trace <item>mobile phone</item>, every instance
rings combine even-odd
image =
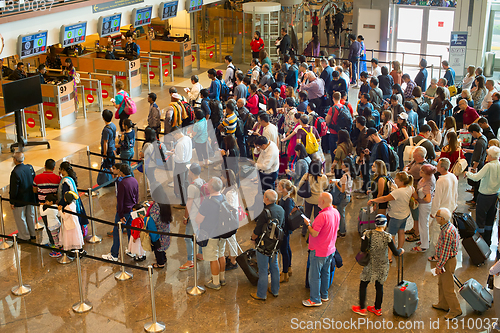
[[[308,222],[310,222],[310,219],[308,218],[303,214],[301,214],[302,219],[303,218]]]

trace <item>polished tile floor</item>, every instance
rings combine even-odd
[[[193,270],[181,273],[177,268],[187,260],[184,239],[172,238],[170,247],[167,252],[168,262],[165,269],[154,272],[154,287],[158,320],[165,322],[168,332],[290,332],[298,329],[310,332],[328,331],[332,324],[340,332],[352,331],[383,332],[396,330],[403,332],[481,332],[490,318],[497,317],[492,308],[480,316],[459,296],[464,316],[457,322],[446,323],[443,312],[432,309],[430,305],[437,301],[437,278],[432,276],[426,254],[410,253],[411,244],[405,244],[405,280],[417,282],[420,302],[416,313],[408,320],[392,314],[393,291],[397,278],[397,260],[393,263],[386,283],[382,317],[369,316],[362,318],[351,312],[350,306],[358,302],[359,275],[362,269],[354,260],[360,244],[356,226],[359,209],[366,205],[366,200],[354,200],[347,208],[347,237],[336,241],[345,265],[336,271],[333,284],[330,290],[330,301],[317,308],[304,308],[300,302],[310,295],[304,285],[307,256],[307,243],[297,230],[291,237],[293,275],[288,283],[282,284],[278,298],[270,297],[264,302],[254,300],[248,295],[255,290],[240,269],[227,272],[227,285],[219,291],[208,290],[205,294],[196,297],[186,294],[186,288],[195,285]],[[28,245],[22,245],[20,252],[23,281],[32,287],[31,293],[21,297],[14,296],[10,291],[18,282],[13,248],[0,252],[0,332],[141,332],[145,323],[151,320],[151,306],[147,272],[126,268],[135,275],[130,281],[116,281],[113,275],[120,270],[118,266],[86,258],[82,260],[82,269],[84,296],[95,306],[89,313],[75,314],[70,307],[79,300],[76,262],[63,266],[48,255],[49,251]],[[48,131],[53,149],[48,151],[41,147],[28,148],[25,161],[39,167],[48,156],[61,162],[63,158],[77,164],[87,165],[86,145],[93,151],[98,151],[100,132],[103,125],[98,113],[89,112],[87,120],[79,119],[70,130]],[[463,282],[472,277],[485,284],[489,269],[495,260],[496,244],[489,259],[481,268],[473,266],[461,246],[458,258],[457,275]],[[112,188],[101,190],[98,197],[93,198],[95,216],[110,221],[114,218],[116,199]],[[96,223],[96,231],[104,240],[97,244],[86,244],[85,248],[90,255],[99,256],[109,252],[112,240],[105,235],[112,228]],[[251,222],[238,230],[237,239],[244,251],[251,247],[250,236],[255,224]],[[6,187],[11,167],[10,154],[5,153],[1,156],[3,172],[0,176],[1,185]],[[144,93],[137,101],[140,111],[131,118],[140,124],[146,120],[147,106]],[[203,285],[210,277],[209,262],[198,262],[199,272],[198,284]],[[13,233],[16,229],[9,206],[3,204],[7,235]],[[175,209],[175,220],[171,225],[171,232],[184,232],[180,211]],[[162,89],[154,89],[159,95],[159,104],[162,109],[169,103],[167,86]],[[88,171],[78,170],[79,188],[89,188]],[[461,179],[459,197],[462,204],[471,196],[465,192],[465,182]],[[255,194],[256,186],[244,185],[243,191],[248,198]],[[145,267],[154,262],[154,254],[148,253],[147,260],[138,265]],[[374,302],[374,286],[369,285],[368,304]],[[179,87],[190,86],[189,81],[180,79],[174,83]],[[206,74],[201,74],[202,85],[207,86]],[[141,192],[143,197],[142,177],[137,174]],[[432,230],[435,239],[439,230],[434,223]],[[88,212],[88,197],[82,198]],[[134,261],[126,256],[125,262],[135,265]],[[98,166],[99,158],[92,158],[92,163]],[[466,211],[466,206],[461,204],[458,211]],[[2,190],[8,196],[8,187]]]

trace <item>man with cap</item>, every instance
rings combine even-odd
[[[378,159],[383,161],[387,166],[389,163],[389,153],[388,149],[390,149],[386,141],[379,136],[378,131],[374,128],[369,128],[366,135],[369,141],[373,144],[370,150],[368,148],[364,149],[364,154],[370,156],[368,166],[370,171],[373,164]]]
[[[347,92],[347,83],[344,79],[340,77],[340,73],[337,71],[333,71],[332,76],[332,80],[330,84],[330,89],[328,93],[331,99],[332,97],[334,92],[338,92],[341,93],[342,91]]]
[[[398,256],[404,253],[404,248],[397,249],[390,234],[385,231],[387,220],[386,216],[382,214],[378,214],[375,219],[376,230],[366,230],[362,238],[361,251],[370,251],[370,257],[368,265],[364,267],[360,277],[359,300],[359,306],[355,305],[352,308],[353,312],[365,316],[368,310],[378,316],[382,315],[381,307],[383,300],[383,284],[387,279],[390,268],[387,248],[385,247],[385,243],[394,255]],[[370,306],[366,307],[366,293],[368,285],[371,281],[375,281],[376,296],[374,306]],[[383,247],[377,246],[374,243],[384,245]]]
[[[189,173],[189,179],[190,183],[187,189],[187,196],[186,207],[183,218],[183,224],[186,225],[186,235],[193,235],[194,231],[193,226],[196,219],[201,202],[201,190],[205,182],[200,176],[201,172],[201,166],[197,163],[190,164]],[[193,240],[190,238],[185,238],[187,257],[187,261],[178,269],[181,271],[185,271],[194,268]],[[202,252],[202,247],[198,247],[198,251],[197,258],[201,260],[203,259]]]
[[[438,241],[436,245],[436,255],[427,259],[437,262],[435,269],[438,277],[439,302],[431,306],[436,309],[446,311],[445,319],[448,320],[454,319],[462,314],[461,307],[454,289],[454,280],[453,276],[457,262],[456,255],[458,254],[459,238],[458,229],[450,222],[453,214],[446,208],[442,208],[437,211],[435,218],[441,229]]]

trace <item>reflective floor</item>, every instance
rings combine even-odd
[[[430,308],[437,300],[437,278],[430,273],[430,264],[426,259],[433,251],[423,254],[410,252],[411,244],[405,243],[405,280],[416,282],[419,293],[419,304],[416,312],[409,320],[392,315],[393,291],[397,278],[397,259],[393,263],[386,283],[382,318],[371,315],[362,318],[351,312],[350,307],[358,302],[359,277],[362,269],[354,260],[360,244],[357,229],[358,210],[366,204],[366,200],[354,199],[347,208],[347,238],[337,239],[337,247],[344,260],[344,266],[336,270],[333,284],[330,289],[330,301],[317,308],[305,308],[300,302],[309,297],[309,291],[304,287],[307,256],[307,243],[297,230],[291,236],[293,274],[288,283],[282,283],[278,298],[270,297],[264,302],[253,300],[249,295],[256,290],[248,281],[240,268],[226,272],[227,285],[218,291],[210,290],[200,296],[189,296],[185,289],[195,285],[193,270],[181,272],[177,269],[187,260],[184,239],[172,238],[167,254],[168,261],[165,270],[155,270],[153,280],[158,321],[163,321],[170,332],[290,332],[299,329],[310,332],[328,331],[332,326],[341,332],[350,331],[384,332],[397,330],[403,332],[481,332],[490,318],[497,317],[492,308],[480,316],[459,296],[463,314],[459,321],[446,323],[443,312]],[[49,251],[28,245],[20,245],[20,251],[23,282],[32,288],[31,293],[21,297],[14,296],[10,290],[18,284],[13,248],[0,252],[0,332],[141,332],[145,323],[151,321],[151,304],[147,272],[127,268],[134,278],[127,281],[117,281],[113,275],[120,270],[118,266],[86,258],[82,260],[82,274],[84,295],[94,306],[90,312],[79,314],[72,312],[72,305],[79,301],[77,270],[76,261],[64,266],[48,256]],[[52,150],[47,151],[40,147],[28,148],[25,161],[39,167],[48,156],[60,161],[70,153],[69,159],[72,163],[87,165],[87,154],[82,149],[89,145],[92,151],[98,151],[99,137],[103,124],[98,113],[90,113],[87,120],[80,120],[69,129],[51,133]],[[492,246],[492,254],[486,264],[480,267],[473,266],[461,246],[457,257],[458,265],[456,275],[464,282],[472,277],[485,285],[489,267],[494,263],[496,246]],[[110,221],[114,218],[116,201],[113,188],[101,190],[94,202],[94,216]],[[97,244],[85,244],[85,248],[90,255],[100,256],[109,252],[112,241],[106,234],[112,227],[96,223],[96,232],[104,240]],[[238,230],[237,239],[243,251],[251,247],[250,236],[254,226],[252,222]],[[198,263],[199,271],[198,284],[202,285],[210,279],[209,263],[202,261]],[[132,117],[135,122],[144,122],[147,114],[147,103],[144,98],[137,98],[139,113]],[[4,204],[6,234],[14,233],[16,229],[9,206]],[[472,195],[465,192],[466,183],[460,179],[459,211],[466,211],[465,201]],[[10,154],[4,153],[1,179],[6,186],[10,170]],[[171,231],[185,233],[180,210],[174,210],[176,220],[171,225]],[[162,109],[169,103],[168,86],[161,90],[153,89],[160,95],[158,103]],[[87,188],[89,184],[88,171],[78,170],[79,188]],[[368,291],[368,304],[373,304],[375,296],[374,286],[370,285]],[[145,267],[155,261],[150,251],[146,260],[138,265]],[[430,239],[436,240],[439,229],[433,223]],[[244,185],[243,191],[247,195],[255,193],[256,188]],[[178,80],[177,87],[191,86],[187,80]],[[142,176],[136,174],[143,197]],[[206,75],[201,74],[202,85],[208,86]],[[125,255],[125,262],[136,266],[132,259]],[[82,198],[88,212],[88,197]],[[407,225],[407,230],[413,226],[411,220]],[[91,161],[97,165],[98,157]],[[37,240],[41,242],[41,231]],[[355,100],[356,90],[351,97]]]

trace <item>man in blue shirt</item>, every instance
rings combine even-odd
[[[298,68],[296,64],[296,59],[294,56],[290,57],[289,58],[288,55],[285,55],[285,59],[288,57],[288,63],[290,65],[286,74],[285,83],[289,86],[293,87],[295,89],[297,88],[298,80]]]
[[[321,73],[320,78],[323,79],[324,83],[324,88],[325,92],[329,92],[329,90],[332,79],[333,68],[328,65],[328,62],[326,58],[322,58],[321,61],[321,66],[323,67],[323,71]]]
[[[209,98],[212,99],[219,100],[221,87],[220,83],[216,76],[216,71],[213,67],[212,69],[208,70],[208,76],[212,81],[212,82],[209,89]]]
[[[347,83],[341,76],[340,78],[340,73],[337,71],[333,71],[332,76],[332,80],[330,84],[330,87],[328,92],[330,97],[333,96],[333,93],[336,92],[342,93],[343,90],[346,94],[347,92]]]
[[[361,95],[359,105],[358,103],[357,111],[358,115],[363,115],[366,108],[370,109],[371,111],[372,116],[374,116],[375,125],[377,128],[380,124],[380,115],[378,111],[374,110],[373,105],[370,102],[370,98],[369,94],[366,93]]]
[[[380,138],[379,134],[375,128],[369,128],[367,131],[367,136],[369,141],[373,143],[371,150],[367,149],[364,150],[365,154],[370,156],[369,161],[369,170],[371,170],[372,166],[375,161],[379,159],[385,162],[386,165],[389,165],[389,153],[388,149],[390,149],[386,141]]]
[[[448,61],[444,60],[442,62],[443,70],[444,68],[446,72],[445,73],[444,78],[447,79],[447,85],[450,86],[454,86],[455,84],[454,79],[455,81],[455,72],[449,65]]]
[[[408,117],[407,122],[411,124],[415,129],[415,134],[418,134],[419,132],[418,114],[413,110],[413,103],[409,101],[404,102],[404,106],[405,110],[408,115]]]
[[[358,62],[361,51],[361,43],[358,42],[354,34],[349,34],[349,38],[351,42],[351,44],[349,48],[349,54],[348,58],[352,65],[351,82],[351,84],[355,84],[357,79]]]
[[[113,115],[112,111],[105,109],[102,113],[102,117],[105,123],[105,126],[102,131],[101,138],[101,151],[102,155],[106,156],[103,161],[103,167],[109,169],[114,165],[115,161],[115,152],[116,129],[116,125],[112,123]]]
[[[207,120],[209,119],[211,114],[211,110],[209,104],[210,99],[209,96],[209,91],[206,89],[202,89],[200,92],[202,99],[201,104],[201,108],[205,115],[205,117]]]

